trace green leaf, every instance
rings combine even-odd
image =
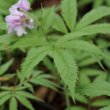
[[[87,104],[88,103],[88,99],[84,96],[79,94],[76,94],[75,99],[79,102],[80,102]]]
[[[0,22],[3,22],[3,18],[4,19],[2,15],[0,15]]]
[[[7,34],[3,34],[5,35],[0,35],[0,44],[9,44],[11,40],[10,36]]]
[[[58,39],[56,43],[58,45],[63,43],[69,40],[73,40],[80,37],[85,36],[89,35],[88,34],[88,33],[77,31],[79,32],[72,32],[65,35]]]
[[[92,104],[92,106],[98,107],[102,106],[106,106],[110,105],[110,99],[99,99],[95,100]]]
[[[85,53],[87,56],[83,57],[85,58],[82,57],[79,61],[79,67],[85,67],[89,65],[91,65],[98,62],[99,60],[100,62],[103,58],[104,57],[100,55],[100,57],[98,54],[98,57],[93,55],[92,58],[90,53],[88,53],[88,56],[87,53]],[[80,57],[80,56],[79,55],[79,57]]]
[[[25,80],[23,79],[30,77],[31,72],[33,68],[43,60],[45,56],[49,53],[50,49],[49,47],[40,47],[38,48],[33,48],[29,50],[31,51],[29,51],[27,56],[25,60],[22,64],[22,71],[21,76],[21,80]]]
[[[36,79],[31,79],[30,82],[34,84],[44,86],[50,88],[54,90],[58,90],[56,89],[57,85],[56,84],[46,79],[40,78],[34,78]]]
[[[85,84],[80,86],[76,88],[76,90],[79,94],[86,95],[92,97],[94,97],[104,95],[110,96],[110,83],[109,82],[101,81],[102,82],[97,82],[96,84],[96,82],[89,84]]]
[[[43,61],[43,64],[54,74],[56,74],[56,70],[55,66],[51,60],[52,59],[50,59],[47,57],[45,57]]]
[[[8,10],[10,6],[11,6],[9,2],[7,3],[6,1],[2,1],[4,2],[0,3],[0,14],[8,14]]]
[[[94,44],[81,40],[71,40],[73,41],[68,41],[58,45],[58,48],[60,45],[61,48],[72,49],[80,50],[92,53],[100,55],[102,54],[101,50],[96,46]]]
[[[53,52],[53,56],[55,64],[60,75],[66,86],[68,86],[68,88],[72,97],[75,98],[75,89],[77,78],[77,74],[78,68],[74,59],[72,55],[67,51],[62,49],[63,50],[57,49],[56,48]]]
[[[3,30],[7,30],[8,28],[7,24],[2,22],[1,24],[0,22],[0,29]]]
[[[8,95],[6,95],[1,98],[0,99],[0,106],[6,102],[11,96],[9,93]]]
[[[58,86],[58,85],[48,79],[54,79],[54,77],[50,75],[46,74],[39,73],[35,74],[37,73],[33,73],[33,77],[28,81],[36,85],[39,85],[44,86],[50,88],[54,90],[58,90],[56,89]]]
[[[85,27],[90,24],[106,16],[110,15],[110,8],[108,7],[103,6],[98,8],[92,10],[92,11],[89,12],[85,15],[83,17],[79,22],[76,27],[76,30],[78,30],[84,27]]]
[[[92,2],[94,1],[92,0],[82,0],[78,1],[78,7],[82,7],[91,3]]]
[[[93,76],[106,75],[106,72],[102,71],[98,69],[95,69],[91,68],[93,69],[87,68],[83,69],[79,72],[82,74],[86,74],[85,75],[93,77]]]
[[[30,93],[23,91],[19,91],[15,93],[17,94],[27,98],[40,101],[40,99]]]
[[[34,110],[34,109],[31,103],[23,96],[16,94],[15,96],[19,101],[20,103],[30,110]]]
[[[103,5],[104,1],[105,0],[98,0],[94,1],[93,7],[95,8],[100,6]]]
[[[67,33],[68,32],[65,24],[64,23],[63,19],[57,14],[55,16],[55,20],[53,26],[53,28],[60,32],[65,33]]]
[[[98,33],[102,34],[107,34],[108,33],[109,34],[110,33],[109,28],[110,28],[110,24],[108,23],[103,23],[101,24],[96,24],[87,26],[79,30],[80,31],[87,34],[88,35],[100,34]]]
[[[13,60],[11,60],[6,63],[0,66],[0,75],[3,75],[11,65],[13,62]]]
[[[17,110],[17,102],[15,98],[16,97],[12,97],[10,101],[9,110]]]
[[[20,49],[25,48],[38,46],[47,45],[47,44],[46,40],[42,37],[39,37],[35,36],[36,34],[35,32],[33,36],[33,33],[32,35],[20,38],[19,39],[19,40],[10,46],[11,49],[22,48]]]
[[[110,105],[106,107],[99,110],[110,110]]]
[[[41,18],[42,19],[41,24],[41,25],[43,29],[42,32],[43,30],[45,34],[48,33],[52,24],[53,21],[54,23],[54,17],[55,11],[55,7],[51,7],[53,8],[46,9],[42,11],[43,19]]]
[[[78,38],[90,35],[100,34],[98,33],[103,34],[107,34],[108,33],[109,34],[110,33],[109,28],[110,28],[110,24],[104,23],[102,24],[96,24],[85,27],[77,31],[67,34],[60,38],[59,39],[57,42],[57,44],[60,44],[68,40],[78,39]]]
[[[76,23],[77,13],[77,0],[62,0],[61,7],[62,15],[67,25],[71,31],[73,31]]]
[[[87,75],[83,74],[80,73],[79,82],[79,84],[84,85],[82,84],[87,84],[91,83],[91,81],[89,77]]]
[[[0,92],[0,98],[1,98],[9,94],[11,92],[7,91],[2,91],[4,92]]]

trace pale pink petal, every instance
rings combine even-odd
[[[15,29],[17,33],[18,36],[23,36],[21,35],[27,34],[27,33],[24,28],[25,27],[20,26],[18,27],[15,28]]]

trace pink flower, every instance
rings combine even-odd
[[[10,12],[11,12],[15,9],[24,10],[25,11],[29,11],[30,9],[30,3],[26,0],[19,0],[18,3],[17,3],[10,8]]]
[[[8,10],[10,11],[10,15],[6,16],[6,18],[5,19],[8,25],[9,29],[8,28],[8,33],[12,33],[14,32],[19,36],[21,36],[28,33],[26,31],[27,28],[30,29],[34,28],[34,23],[33,19],[28,17],[23,11],[25,8],[25,11],[29,9],[30,8],[28,3],[27,0],[21,0],[16,4],[14,5]],[[23,4],[26,2],[27,4]],[[19,8],[18,6],[19,3]],[[23,10],[18,10],[21,9]],[[24,2],[22,1],[26,1]]]
[[[19,1],[16,5],[19,9],[27,11],[31,10],[30,9],[30,3],[26,0],[19,0]]]

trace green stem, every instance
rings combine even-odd
[[[64,90],[66,101],[67,106],[67,110],[70,110],[71,107],[70,100],[68,93],[68,90],[66,86],[65,85],[65,90]]]
[[[92,100],[90,97],[88,100],[88,110],[91,110],[91,106]]]

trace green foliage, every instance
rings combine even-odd
[[[22,104],[30,110],[34,110],[33,106],[31,104],[24,96],[16,94],[18,95],[14,96],[19,100],[21,104]]]
[[[103,82],[97,81],[99,82],[95,82],[90,84],[85,84],[78,87],[76,89],[77,92],[83,95],[88,95],[86,96],[94,97],[102,95],[105,95],[110,96],[110,94],[109,90],[110,92],[109,87],[110,86],[109,82],[107,82],[101,81]]]
[[[27,74],[31,72],[33,68],[43,60],[46,55],[48,55],[48,54],[50,50],[50,48],[48,47],[38,47],[40,48],[35,49],[37,48],[32,48],[28,53],[28,55],[23,64],[22,65],[22,73],[21,77],[23,81],[25,78],[31,77],[30,76],[30,74]]]
[[[0,57],[0,106],[4,106],[8,101],[9,106],[9,110],[17,110],[21,104],[30,110],[35,110],[30,100],[39,101],[43,101],[34,95],[34,86],[44,86],[53,90],[58,91],[59,87],[61,90],[61,94],[65,95],[67,102],[67,110],[86,110],[76,103],[76,105],[69,104],[70,98],[79,102],[83,105],[85,104],[91,107],[97,107],[102,108],[101,110],[110,110],[110,101],[108,98],[110,95],[110,77],[109,73],[110,63],[109,59],[110,54],[109,50],[110,42],[109,44],[110,36],[110,23],[107,23],[108,19],[106,17],[110,16],[110,7],[100,5],[104,4],[103,0],[62,0],[60,5],[57,11],[55,6],[48,8],[41,7],[41,9],[28,13],[33,17],[35,24],[35,28],[31,31],[27,30],[28,34],[25,35],[20,38],[14,35],[10,35],[7,33],[8,29],[4,21],[4,17],[8,12],[9,7],[17,1],[15,0],[8,0],[0,3]],[[23,61],[18,65],[21,68],[18,68],[12,72],[9,68],[13,63],[13,58],[16,63],[19,50],[23,55],[22,59],[18,59]],[[92,4],[95,8],[86,14],[81,18],[82,13],[80,12],[80,8],[90,3],[94,3]],[[110,5],[109,0],[106,0],[105,4]],[[104,97],[98,97],[102,95]]]
[[[0,24],[0,30],[7,30],[8,26],[7,27],[6,23],[3,23],[3,20]]]
[[[75,89],[77,78],[77,73],[78,69],[76,65],[76,63],[73,57],[69,52],[70,51],[56,49],[55,51],[54,49],[53,55],[54,57],[54,61],[60,75],[65,84],[67,85],[69,90],[72,97],[73,99],[75,95]]]
[[[0,66],[0,75],[2,75],[6,72],[9,67],[13,62],[13,60],[8,61],[7,63]]]
[[[85,15],[83,17],[79,22],[76,27],[77,30],[87,26],[92,23],[106,16],[110,15],[110,8],[108,7],[100,7],[95,9],[94,9]],[[98,15],[98,16],[97,17],[97,15]]]
[[[62,15],[69,29],[72,31],[74,30],[74,27],[76,23],[77,13],[77,1],[75,0],[62,0],[61,7]]]
[[[42,16],[41,21],[42,32],[43,30],[45,34],[49,32],[50,30],[50,28],[52,24],[52,22],[55,22],[53,20],[55,12],[55,8],[53,7],[50,9],[48,9],[41,12],[42,14],[41,18]]]
[[[110,108],[110,106],[106,107],[99,110],[109,110]]]
[[[15,97],[12,97],[10,100],[10,105],[9,108],[10,106],[9,110],[17,110],[17,102]]]
[[[106,106],[110,105],[110,100],[108,99],[100,99],[99,101],[99,99],[95,101],[92,103],[92,106],[98,106],[96,107],[101,106]]]
[[[71,41],[65,42],[61,44],[60,45],[60,47],[63,48],[72,49],[79,50],[92,53],[101,55],[101,50],[98,48],[93,44],[89,43],[85,41],[79,40],[75,40]],[[59,46],[59,45],[58,45],[58,46]]]
[[[63,33],[67,33],[68,32],[66,26],[65,28],[65,24],[62,18],[57,14],[55,16],[55,20],[53,26],[54,29],[58,31]]]

